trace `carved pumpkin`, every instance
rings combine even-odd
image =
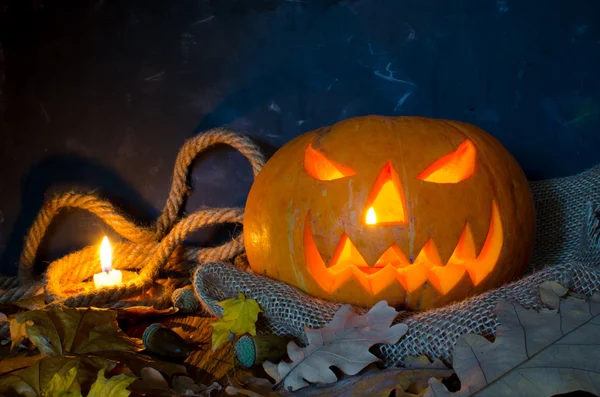
[[[277,151],[257,176],[247,199],[244,224],[244,238],[248,260],[253,271],[295,286],[314,296],[341,302],[370,306],[385,298],[389,304],[417,310],[434,308],[501,285],[522,274],[529,260],[534,230],[534,205],[528,182],[516,161],[497,140],[479,128],[466,123],[416,117],[386,117],[370,116],[350,119],[299,136]]]

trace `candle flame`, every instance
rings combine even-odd
[[[112,270],[112,251],[111,246],[106,235],[102,241],[100,249],[100,262],[102,271],[107,273]]]
[[[373,207],[370,207],[368,211],[367,212],[366,219],[366,223],[369,224],[373,225],[376,224],[377,220],[375,211]]]

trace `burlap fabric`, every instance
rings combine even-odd
[[[377,354],[387,366],[402,365],[408,355],[417,356],[425,354],[431,358],[438,358],[450,364],[453,347],[460,336],[469,333],[493,335],[498,324],[495,314],[495,308],[498,301],[503,299],[519,303],[526,308],[540,310],[542,306],[537,287],[544,281],[557,281],[575,293],[589,295],[600,290],[600,165],[587,171],[574,176],[531,183],[536,204],[537,224],[535,245],[530,268],[522,279],[482,294],[442,308],[418,313],[403,312],[396,321],[407,323],[408,331],[396,345],[379,345]],[[216,302],[238,296],[238,292],[244,293],[246,297],[256,299],[263,311],[258,324],[259,332],[288,336],[303,344],[307,342],[304,330],[305,325],[312,328],[321,327],[330,321],[340,304],[324,301],[305,294],[295,288],[227,263],[208,263],[197,268],[194,274],[193,283],[196,294],[205,310],[218,317],[222,316],[222,309]],[[358,312],[365,312],[365,308],[356,308]]]

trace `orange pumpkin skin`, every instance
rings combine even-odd
[[[534,204],[528,181],[515,159],[497,140],[483,130],[467,123],[418,117],[367,116],[350,119],[301,135],[280,148],[264,166],[250,190],[245,209],[244,238],[247,257],[253,271],[297,287],[308,294],[325,299],[369,307],[381,300],[411,310],[428,310],[497,287],[522,275],[529,261],[534,235]],[[385,217],[381,222],[369,217],[369,208]]]

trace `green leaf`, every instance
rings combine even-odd
[[[81,387],[77,379],[77,375],[78,367],[73,367],[65,373],[57,372],[46,386],[44,393],[44,397],[82,397],[81,391]]]
[[[66,377],[66,373],[73,368],[76,368],[77,383],[81,385],[89,385],[96,375],[98,368],[113,368],[116,363],[113,361],[97,357],[86,357],[82,356],[78,357],[61,356],[59,357],[47,357],[39,360],[27,368],[9,373],[0,378],[0,385],[6,389],[13,389],[19,394],[28,397],[34,397],[42,395],[49,383],[57,376]]]
[[[84,309],[76,308],[64,308],[52,310],[34,310],[17,313],[11,323],[11,334],[13,345],[18,344],[25,334],[43,355],[50,356],[94,353],[98,351],[114,350],[121,351],[139,351],[144,349],[141,340],[134,338],[130,338],[121,331],[116,321],[116,313],[111,311],[89,308]]]

